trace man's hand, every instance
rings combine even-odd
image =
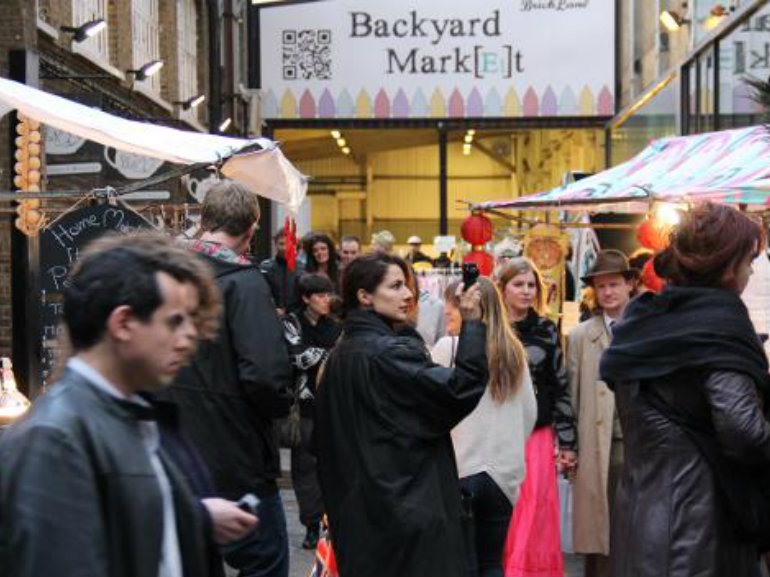
[[[223,545],[239,539],[246,535],[252,528],[258,524],[258,520],[256,516],[250,514],[240,509],[235,502],[219,498],[208,498],[202,500],[212,519],[214,539],[217,544]]]
[[[573,479],[577,469],[578,459],[577,454],[575,451],[563,449],[565,450],[559,450],[557,466],[560,472],[568,479]]]

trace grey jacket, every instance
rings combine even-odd
[[[38,399],[27,416],[8,430],[0,441],[0,573],[5,577],[44,577],[76,575],[80,577],[158,577],[161,552],[163,512],[161,491],[140,435],[139,418],[150,418],[151,409],[140,415],[141,407],[113,398],[73,371],[68,370],[54,388]],[[179,471],[161,449],[161,458],[173,488],[181,553],[186,577],[206,576],[206,567],[203,523],[195,501]]]

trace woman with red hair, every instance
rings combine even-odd
[[[740,296],[750,279],[752,261],[763,252],[767,240],[761,224],[733,208],[705,203],[682,215],[681,223],[672,230],[669,246],[654,258],[655,270],[667,283],[661,294],[645,293],[630,303],[601,362],[601,376],[614,391],[624,437],[625,463],[616,496],[611,529],[611,574],[641,577],[715,576],[759,576],[759,552],[770,550],[770,427],[763,410],[770,393],[767,358]]]

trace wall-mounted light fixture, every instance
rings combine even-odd
[[[732,10],[727,8],[721,4],[717,4],[711,9],[708,17],[706,18],[704,26],[708,30],[715,28],[726,18],[727,18]]]
[[[134,75],[134,79],[137,81],[143,81],[155,75],[163,68],[164,64],[163,60],[155,60],[146,64],[135,70],[127,70],[126,72]]]
[[[221,133],[225,133],[232,123],[232,118],[228,117],[219,125],[218,130]]]
[[[96,35],[107,27],[107,22],[103,19],[95,19],[76,27],[72,26],[60,26],[61,31],[73,34],[73,42],[80,43]]]
[[[197,108],[201,104],[206,100],[206,96],[202,94],[201,95],[197,95],[183,101],[174,101],[173,104],[180,105],[183,110],[188,110]]]
[[[677,32],[683,25],[691,23],[686,19],[677,12],[672,10],[663,10],[660,14],[660,23],[670,32]]]

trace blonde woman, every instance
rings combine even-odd
[[[546,290],[539,271],[531,260],[521,257],[511,260],[500,272],[498,282],[516,333],[526,348],[530,372],[536,391],[538,412],[535,430],[526,445],[527,478],[521,490],[521,497],[512,518],[505,549],[505,577],[563,577],[563,559],[560,541],[557,465],[554,458],[555,444],[559,451],[558,467],[564,474],[572,474],[577,464],[577,436],[568,383],[558,331],[554,323],[544,316],[546,308]]]
[[[498,290],[489,279],[483,277],[478,280],[481,296],[482,320],[487,326],[486,350],[489,373],[488,386],[475,410],[452,430],[452,435],[461,487],[471,500],[475,542],[468,553],[468,575],[482,577],[499,577],[503,575],[503,548],[510,519],[525,472],[525,443],[535,424],[537,409],[535,396],[527,365],[526,352],[511,328],[504,303]],[[433,358],[437,363],[452,367],[457,346],[457,337],[449,336],[441,339],[433,349]],[[459,296],[447,306],[450,313],[452,304],[459,305]]]

